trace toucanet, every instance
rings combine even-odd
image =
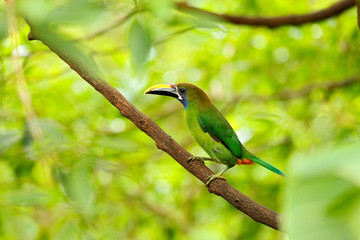
[[[180,83],[176,84],[161,84],[151,87],[145,91],[145,94],[163,95],[173,97],[179,100],[184,106],[185,120],[191,134],[197,142],[211,158],[199,157],[193,156],[189,158],[189,162],[195,160],[203,161],[207,160],[226,165],[226,168],[220,172],[209,177],[206,183],[207,187],[214,179],[224,178],[220,176],[230,168],[238,164],[245,164],[246,165],[256,163],[268,169],[273,172],[282,176],[286,176],[286,174],[277,168],[259,158],[250,152],[243,146],[234,130],[229,123],[214,105],[204,91],[195,85],[188,83]]]

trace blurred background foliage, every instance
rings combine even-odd
[[[95,61],[101,75],[191,153],[202,156],[206,155],[189,135],[183,120],[182,106],[176,100],[143,95],[145,88],[160,83],[191,82],[204,89],[233,126],[243,143],[254,153],[288,173],[289,179],[281,178],[258,166],[235,167],[225,174],[230,184],[254,200],[274,210],[285,214],[284,225],[290,239],[360,239],[359,173],[360,97],[359,73],[360,61],[359,36],[354,8],[334,18],[297,27],[287,26],[273,29],[232,25],[177,11],[171,1],[59,0],[18,0],[15,7],[17,15],[8,10],[4,1],[0,4],[0,239],[277,239],[287,239],[286,235],[253,221],[219,197],[209,194],[203,184],[185,170],[166,154],[156,149],[154,142],[127,120],[99,94],[40,42],[27,40],[29,28],[20,14],[48,27],[83,51],[91,64]],[[199,0],[188,3],[214,12],[262,16],[273,16],[305,13],[327,7],[335,0],[299,1],[222,1]],[[340,83],[351,78],[351,83],[328,88],[328,83]],[[207,164],[217,172],[222,166]]]

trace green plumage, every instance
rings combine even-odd
[[[185,110],[185,116],[186,122],[191,134],[198,143],[209,155],[214,161],[232,167],[237,163],[238,156],[241,157],[241,144],[237,138],[234,131],[226,120],[211,103],[209,104],[199,104],[195,101],[190,100],[188,106]]]
[[[212,103],[211,101],[204,91],[192,84],[186,83],[178,83],[180,84],[162,85],[158,85],[149,89],[146,93],[154,94],[165,95],[177,98],[184,106],[186,123],[189,129],[191,134],[200,146],[207,152],[212,161],[228,166],[225,170],[209,179],[208,184],[214,179],[219,178],[223,172],[237,164],[238,160],[244,160],[248,159],[282,176],[287,176],[283,172],[270,164],[262,160],[251,153],[242,145],[232,127],[224,117]]]
[[[191,134],[198,143],[209,155],[215,162],[227,165],[230,168],[234,166],[238,161],[238,159],[248,159],[280,175],[285,176],[285,173],[268,163],[262,160],[251,153],[242,145],[232,127],[224,117],[212,103],[208,96],[199,88],[194,85],[186,83],[181,83],[176,85],[178,88],[182,87],[187,89],[186,96],[188,104],[185,110],[185,116],[186,122]]]

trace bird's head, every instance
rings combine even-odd
[[[183,105],[185,109],[187,108],[190,102],[194,102],[199,101],[203,103],[211,102],[210,101],[210,100],[204,91],[198,87],[192,84],[188,83],[179,83],[177,84],[159,84],[151,87],[146,90],[144,94],[151,94],[168,96],[173,97],[179,100]]]

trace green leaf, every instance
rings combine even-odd
[[[174,4],[172,1],[164,0],[156,0],[158,1],[147,0],[146,3],[147,9],[149,9],[155,16],[163,21],[167,22],[171,20],[173,16],[173,10]]]
[[[70,1],[62,5],[55,8],[49,12],[48,19],[53,22],[60,23],[74,23],[78,22],[86,24],[90,22],[95,19],[99,19],[101,13],[102,7],[99,3],[96,6],[93,1],[83,0],[76,0]]]
[[[74,202],[83,214],[87,215],[91,215],[94,194],[90,182],[89,176],[88,167],[80,164],[74,168],[69,172],[65,171],[62,169],[58,169],[57,174],[58,178],[62,185],[64,189],[66,194],[72,202]]]
[[[67,143],[69,141],[65,133],[65,129],[62,125],[55,121],[50,119],[38,119],[38,123],[44,134],[47,140],[53,144],[56,145]]]
[[[47,203],[51,200],[51,196],[46,192],[38,189],[25,189],[27,190],[22,190],[9,192],[3,195],[3,200],[6,204],[22,206],[46,206]]]
[[[31,16],[32,21],[39,23],[42,23],[46,21],[46,17],[51,8],[50,1],[44,0],[35,0],[31,1],[23,0],[18,0],[20,1],[15,1],[16,6],[16,10],[22,14],[24,16],[29,17]]]
[[[357,145],[349,147],[340,147],[333,149],[325,149],[312,156],[306,155],[302,155],[295,158],[291,162],[287,190],[286,201],[287,218],[286,227],[292,239],[296,240],[323,239],[335,240],[340,239],[356,239],[360,236],[360,232],[359,228],[353,226],[352,221],[356,218],[360,211],[360,203],[354,199],[359,199],[360,195],[359,175],[351,175],[354,169],[359,169],[360,165],[360,146]]]
[[[131,27],[129,37],[129,44],[131,52],[131,57],[132,61],[137,69],[142,70],[149,56],[151,46],[151,42],[149,32],[142,23],[135,19]]]
[[[56,240],[71,239],[80,239],[81,231],[75,221],[70,220],[65,222],[64,223],[59,231],[55,233],[54,239]]]
[[[6,11],[5,13],[4,9],[0,9],[0,41],[7,36],[8,31],[7,26],[7,20]]]
[[[2,153],[4,152],[19,141],[21,138],[21,132],[19,131],[10,131],[2,134],[0,134],[0,153]]]

